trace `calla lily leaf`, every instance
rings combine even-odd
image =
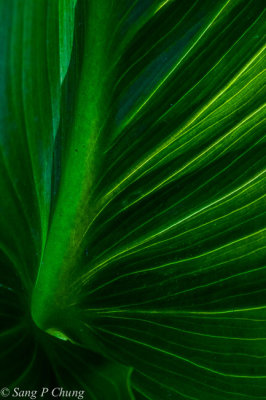
[[[1,42],[0,85],[2,94],[0,114],[0,264],[1,364],[5,367],[0,379],[1,385],[13,391],[17,388],[36,390],[59,388],[71,399],[80,395],[93,400],[164,400],[168,399],[213,400],[264,399],[266,392],[266,233],[265,58],[265,12],[263,1],[225,0],[133,0],[50,0],[0,0],[1,24]]]

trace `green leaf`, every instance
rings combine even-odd
[[[1,101],[0,166],[0,239],[1,259],[0,312],[3,320],[0,343],[3,354],[0,362],[7,367],[3,376],[3,386],[33,388],[61,386],[67,390],[85,390],[89,399],[167,399],[218,400],[263,399],[266,393],[265,210],[265,13],[262,1],[226,0],[177,1],[141,0],[129,1],[93,0],[53,1],[13,0],[8,3],[0,1],[2,20],[1,88],[4,95]]]

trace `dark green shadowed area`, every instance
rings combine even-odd
[[[0,82],[1,97],[0,118],[0,388],[40,391],[44,387],[50,388],[46,398],[52,398],[51,389],[58,387],[69,392],[65,397],[76,399],[80,390],[88,400],[263,400],[266,395],[266,233],[265,42],[265,13],[263,0],[167,0],[9,0],[0,0],[1,27]]]

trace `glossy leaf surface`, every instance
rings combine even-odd
[[[0,336],[1,364],[7,366],[0,378],[2,386],[32,388],[63,386],[67,390],[85,390],[87,398],[100,400],[131,399],[253,400],[266,398],[266,341],[265,160],[265,14],[263,2],[259,0],[177,1],[137,0],[133,1],[89,0],[10,0],[0,1],[1,19],[1,64],[0,199],[0,260],[1,264],[0,309],[2,324]]]

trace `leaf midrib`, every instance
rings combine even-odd
[[[40,264],[37,280],[32,299],[32,316],[35,322],[40,328],[45,330],[52,328],[60,331],[61,327],[51,326],[51,321],[56,313],[66,311],[68,303],[71,303],[71,294],[69,290],[69,281],[71,281],[71,270],[76,264],[82,248],[80,245],[86,228],[85,220],[89,224],[96,212],[97,206],[92,196],[93,186],[96,178],[95,165],[100,162],[100,151],[98,143],[99,134],[104,116],[105,104],[107,97],[107,83],[104,77],[108,68],[108,52],[106,46],[106,40],[110,27],[109,7],[110,0],[100,3],[96,0],[89,3],[88,16],[84,38],[85,45],[84,50],[85,55],[90,53],[90,57],[84,57],[79,85],[78,98],[73,127],[68,133],[70,140],[66,162],[61,179],[56,206],[46,244]]]

